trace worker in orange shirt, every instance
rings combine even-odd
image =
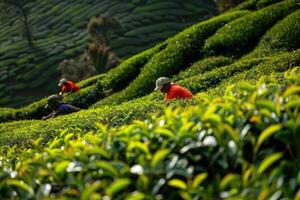
[[[193,95],[191,92],[175,83],[172,83],[170,78],[165,77],[161,77],[156,80],[156,88],[153,90],[156,91],[161,91],[161,92],[166,94],[165,96],[165,100],[180,99],[191,99]]]
[[[63,78],[64,79],[61,79],[58,85],[60,88],[61,86],[61,92],[58,94],[61,95],[65,93],[74,93],[78,91],[79,90],[80,90],[79,86],[78,86],[74,83],[71,81],[69,81]]]

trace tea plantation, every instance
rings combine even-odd
[[[190,25],[210,17],[217,14],[216,4],[212,1],[202,0],[166,0],[162,1],[154,0],[145,1],[129,0],[124,1],[120,0],[103,0],[99,1],[85,0],[66,0],[62,1],[56,0],[38,0],[32,4],[29,19],[29,24],[31,25],[34,39],[33,47],[28,46],[26,40],[21,37],[20,22],[15,16],[5,21],[1,21],[0,26],[1,31],[0,36],[0,106],[12,106],[17,107],[34,101],[50,93],[57,91],[57,84],[59,73],[57,69],[58,65],[62,60],[76,57],[83,53],[88,44],[89,38],[86,28],[90,18],[101,14],[108,13],[117,18],[121,24],[121,28],[116,31],[112,36],[110,45],[113,51],[121,58],[126,58],[149,48],[182,30]]]
[[[223,14],[195,24],[161,43],[129,58],[113,69],[105,73],[80,82],[81,90],[73,95],[65,96],[64,100],[83,109],[79,112],[43,121],[40,118],[50,112],[44,108],[47,99],[42,99],[22,108],[0,108],[0,199],[159,199],[182,199],[186,200],[199,199],[247,199],[300,200],[300,42],[300,5],[294,0],[249,0]],[[153,92],[156,78],[166,75],[195,94],[192,100],[163,101],[163,94]]]

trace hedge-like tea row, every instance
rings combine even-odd
[[[126,102],[120,105],[102,107],[95,109],[84,110],[78,113],[53,119],[46,121],[24,121],[0,124],[0,144],[10,144],[27,145],[30,141],[35,139],[39,135],[43,135],[48,140],[54,137],[57,130],[67,128],[71,129],[76,132],[80,130],[87,132],[91,130],[95,130],[94,122],[101,122],[113,126],[119,126],[125,123],[128,123],[134,119],[142,119],[152,112],[162,110],[166,105],[161,95],[155,93],[133,101]],[[203,92],[208,90],[227,80],[227,79],[239,74],[243,74],[243,77],[233,79],[237,81],[253,79],[251,80],[257,80],[264,75],[269,75],[273,72],[283,72],[287,70],[292,66],[300,65],[300,50],[297,51],[270,57],[249,60],[243,59],[233,64],[218,68],[196,76],[189,77],[180,81],[179,84],[184,86],[191,90],[194,93]]]
[[[207,38],[224,25],[229,22],[244,15],[249,13],[245,11],[240,11],[221,15],[219,16],[200,23],[191,27],[180,33],[174,37],[168,40],[168,44],[164,50],[153,56],[146,65],[142,69],[138,77],[126,88],[120,92],[112,95],[100,102],[99,104],[105,105],[108,104],[118,104],[124,101],[130,100],[134,98],[142,96],[148,93],[154,89],[154,84],[156,79],[161,76],[169,76],[177,73],[181,69],[188,66],[191,63],[199,59],[199,54],[198,50],[202,47],[206,38]]]
[[[163,111],[164,108],[169,105],[177,106],[191,104],[193,101],[185,101],[163,102],[160,100],[145,99],[142,101],[133,101],[114,106],[107,106],[96,109],[81,110],[80,112],[71,114],[71,115],[62,116],[44,121],[38,120],[28,120],[5,123],[0,124],[0,145],[9,145],[28,146],[33,141],[42,136],[44,142],[52,140],[60,130],[67,129],[71,130],[75,133],[82,132],[87,132],[95,130],[97,129],[96,123],[103,123],[111,127],[115,127],[130,123],[131,122],[136,119],[144,119],[152,113]]]
[[[291,50],[300,48],[300,22],[299,24],[300,18],[300,10],[297,10],[289,15],[270,29],[262,38],[259,43],[255,50],[249,55],[254,56],[261,56],[270,54],[275,53],[281,51],[289,51]]]
[[[269,75],[273,72],[283,72],[287,70],[291,67],[300,65],[300,50],[296,51],[282,54],[270,57],[265,57],[253,59],[242,59],[239,61],[232,64],[209,71],[201,75],[196,75],[183,80],[178,82],[182,85],[188,88],[191,92],[196,93],[205,91],[210,88],[215,86],[223,80],[235,75],[235,74],[242,73],[253,68],[251,75],[256,77],[256,79],[264,75]]]
[[[278,21],[297,9],[297,6],[294,0],[287,0],[269,6],[258,11],[252,13],[241,18],[235,20],[227,24],[222,28],[215,33],[212,37],[208,38],[205,42],[204,48],[204,52],[209,55],[228,55],[238,57],[251,50],[257,43],[259,38],[271,27]]]
[[[257,10],[272,4],[275,3],[282,1],[284,0],[248,0],[246,1],[245,1],[240,4],[234,8],[229,11],[246,10]]]
[[[149,118],[144,121],[136,121],[132,124],[115,129],[109,129],[104,125],[98,124],[98,130],[87,134],[77,134],[72,130],[64,131],[45,146],[41,146],[41,139],[33,142],[34,147],[28,150],[24,149],[1,147],[0,186],[0,198],[7,199],[41,199],[45,198],[100,199],[182,199],[186,200],[195,199],[271,199],[276,197],[284,199],[297,199],[299,195],[299,159],[300,155],[299,146],[299,100],[300,82],[298,78],[300,72],[299,68],[288,73],[285,77],[285,81],[282,86],[274,82],[258,82],[256,87],[245,85],[237,86],[237,90],[228,89],[224,97],[214,98],[202,96],[198,100],[198,105],[186,108],[172,109],[166,109],[162,116]]]
[[[233,63],[233,59],[222,56],[218,56],[220,57],[212,57],[206,58],[197,62],[195,62],[192,66],[187,69],[182,71],[177,75],[176,75],[171,79],[175,81],[193,76],[198,75],[207,71],[209,71],[219,67]]]
[[[141,68],[156,54],[163,50],[168,43],[164,42],[150,49],[128,59],[115,68],[106,73],[105,77],[89,88],[81,90],[65,100],[73,104],[82,108],[86,108],[98,101],[98,100],[127,86],[139,73]]]

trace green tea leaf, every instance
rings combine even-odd
[[[207,178],[208,174],[208,173],[201,173],[197,175],[194,179],[192,185],[195,189],[197,187]]]
[[[175,134],[170,130],[166,128],[158,127],[157,127],[154,132],[159,134],[160,135],[165,136],[171,138],[175,138]]]
[[[175,187],[182,190],[186,190],[187,188],[187,186],[185,182],[179,179],[173,179],[169,181],[168,180],[168,185],[174,187]]]
[[[106,194],[112,197],[113,196],[119,192],[127,187],[131,183],[130,179],[126,178],[121,178],[123,179],[118,179],[113,182],[106,190]]]
[[[108,173],[107,175],[109,175],[113,177],[114,177],[118,176],[118,172],[117,171],[109,162],[101,161],[95,161],[95,166],[99,168],[104,170],[104,171]]]
[[[154,154],[150,164],[151,168],[156,168],[159,162],[161,162],[170,152],[170,150],[168,149],[161,149],[159,150]]]
[[[300,107],[300,99],[296,99],[294,100],[290,100],[285,106],[286,109],[295,108],[296,107]]]
[[[66,169],[70,163],[70,161],[66,160],[64,161],[63,161],[57,164],[55,168],[55,172],[60,175],[63,175],[66,171]]]
[[[137,141],[130,141],[128,147],[127,152],[129,152],[133,150],[134,149],[139,149],[147,155],[150,155],[149,149],[147,145],[144,143]]]
[[[7,185],[14,186],[18,188],[22,189],[29,193],[30,196],[33,196],[34,192],[33,188],[32,188],[28,185],[22,181],[18,180],[7,180],[6,183]]]
[[[289,87],[284,91],[283,96],[283,97],[287,97],[287,96],[295,94],[300,93],[300,86],[297,86],[293,85]]]
[[[257,102],[255,103],[257,107],[263,108],[267,109],[272,112],[276,112],[276,109],[273,102],[268,100],[257,100],[259,101],[255,101]]]
[[[97,181],[95,182],[90,185],[85,186],[85,188],[84,188],[80,199],[85,200],[89,200],[90,198],[93,194],[95,192],[101,188],[101,182]]]
[[[263,142],[272,135],[280,130],[281,130],[282,126],[281,124],[278,124],[270,126],[263,131],[260,135],[258,139],[257,143],[255,147],[255,152],[257,152]]]
[[[267,169],[275,162],[280,159],[283,155],[282,153],[275,153],[267,157],[263,160],[258,168],[257,172],[259,173],[257,174],[261,174],[264,173],[266,169]]]
[[[229,173],[231,174],[228,174],[224,177],[220,183],[220,188],[222,189],[226,189],[227,186],[232,182],[239,182],[240,178],[240,175]]]

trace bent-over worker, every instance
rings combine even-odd
[[[63,115],[71,113],[80,111],[80,108],[74,106],[63,102],[62,99],[62,97],[58,95],[52,95],[48,97],[48,101],[45,107],[45,108],[49,108],[53,110],[49,115],[43,117],[42,119],[44,120],[50,118],[55,117],[59,115]]]
[[[165,77],[161,77],[156,80],[156,89],[155,87],[154,91],[160,91],[163,93],[165,93],[165,100],[180,99],[188,99],[192,98],[193,94],[185,88],[178,85],[179,84],[173,83],[172,83],[170,78]]]
[[[65,93],[74,93],[78,91],[79,89],[80,91],[80,87],[76,85],[76,84],[71,81],[69,81],[63,78],[64,79],[61,79],[58,85],[60,88],[61,86],[61,92],[58,94],[61,95]]]

